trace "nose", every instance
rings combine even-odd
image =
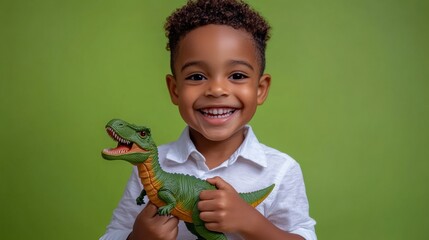
[[[228,80],[220,78],[217,78],[213,79],[209,79],[207,83],[207,88],[205,94],[205,96],[218,97],[224,96],[228,96],[229,94]]]

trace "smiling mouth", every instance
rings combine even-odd
[[[203,116],[210,118],[226,118],[232,115],[238,109],[234,108],[204,108],[197,110],[204,115]]]

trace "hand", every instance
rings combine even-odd
[[[200,218],[205,222],[205,226],[208,230],[220,232],[234,232],[238,233],[246,231],[248,227],[247,220],[252,218],[255,215],[260,213],[242,199],[234,188],[220,177],[206,179],[211,184],[216,186],[218,190],[205,190],[200,193],[200,200],[198,204],[198,208],[200,212]]]
[[[146,206],[140,213],[137,217],[134,224],[132,232],[127,239],[130,240],[176,240],[178,233],[178,225],[179,221],[178,218],[170,216],[159,216],[157,212],[158,210],[156,206],[150,202]]]

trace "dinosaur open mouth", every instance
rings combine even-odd
[[[126,154],[132,152],[138,152],[133,150],[139,149],[141,153],[142,150],[137,145],[130,141],[124,139],[117,134],[112,128],[106,126],[106,130],[109,136],[118,143],[117,147],[113,148],[107,148],[103,150],[104,155],[105,154],[112,155],[121,155]]]

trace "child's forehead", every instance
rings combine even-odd
[[[231,27],[222,25],[207,25],[195,29],[187,34],[179,43],[175,60],[179,66],[185,64],[189,61],[203,61],[207,63],[219,63],[234,60],[244,60],[257,64],[257,55],[256,46],[250,34],[242,30],[235,29]]]
[[[241,29],[236,29],[232,27],[225,25],[217,25],[211,24],[196,28],[189,32],[179,41],[178,50],[178,54],[184,53],[188,54],[194,52],[192,53],[197,53],[203,49],[210,48],[221,50],[228,48],[246,48],[246,51],[256,52],[256,45],[254,40],[251,34]]]

